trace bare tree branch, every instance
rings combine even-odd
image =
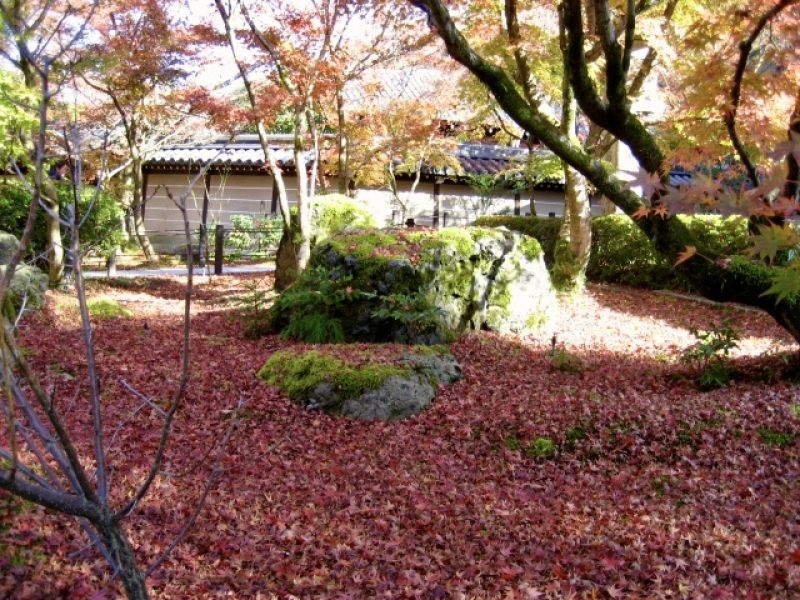
[[[797,4],[799,0],[779,0],[779,2],[761,16],[748,37],[739,46],[739,57],[733,79],[730,94],[730,104],[724,112],[724,121],[731,141],[748,174],[749,179],[756,188],[760,183],[756,167],[738,134],[736,123],[736,119],[741,99],[741,91],[743,78],[753,46],[758,37],[766,26],[787,7]]]

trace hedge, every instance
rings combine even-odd
[[[623,284],[652,289],[671,289],[686,290],[691,289],[687,281],[676,272],[669,261],[656,253],[647,238],[628,216],[622,215],[595,217],[592,221],[592,242],[590,262],[587,268],[587,278],[591,281]],[[747,219],[737,216],[725,218],[712,215],[678,216],[684,222],[696,239],[698,251],[708,257],[743,253],[748,246],[747,229]],[[486,216],[478,219],[474,225],[498,227],[502,226],[535,237],[541,244],[548,267],[552,266],[554,250],[562,220],[558,218],[547,218],[523,216]]]

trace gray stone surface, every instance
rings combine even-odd
[[[463,378],[463,373],[460,365],[455,358],[455,357],[449,354],[409,354],[402,357],[403,362],[419,373],[424,374],[431,381],[441,385],[446,385],[457,381]]]
[[[409,376],[393,376],[386,379],[380,387],[367,391],[356,397],[343,400],[330,383],[320,383],[310,394],[306,407],[311,410],[321,410],[360,420],[397,420],[418,414],[432,402],[439,386],[453,383],[463,377],[461,367],[455,358],[448,354],[408,354],[401,359],[412,371]]]
[[[32,308],[40,307],[44,304],[45,293],[48,287],[48,280],[47,275],[36,267],[25,265],[19,265],[16,269],[12,278],[10,288],[11,299],[15,306],[20,306],[25,298],[25,307]],[[6,266],[0,264],[0,277],[5,276]]]
[[[46,274],[38,268],[23,264],[17,266],[12,277],[9,290],[12,303],[14,307],[19,307],[24,299],[26,308],[34,308],[43,306],[45,294],[48,287],[48,279]],[[6,267],[19,246],[19,241],[11,234],[4,232],[0,232],[0,277],[5,277]]]
[[[11,234],[0,230],[0,265],[5,265],[9,264],[12,257],[19,246],[19,241]]]
[[[415,373],[408,378],[395,376],[388,378],[380,388],[368,391],[358,397],[345,400],[341,406],[340,413],[344,416],[362,420],[397,420],[417,414],[429,405],[435,396],[435,389],[431,382],[423,374]]]

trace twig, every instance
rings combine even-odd
[[[244,399],[240,397],[228,428],[223,439],[210,476],[205,485],[193,512],[176,536],[162,553],[145,571],[145,579],[162,565],[176,547],[183,541],[201,513],[211,490],[223,471],[221,463],[229,444],[230,438],[235,430],[238,423],[238,415],[240,410],[245,403]]]
[[[759,187],[759,179],[755,165],[746,150],[738,134],[736,126],[736,119],[741,97],[741,90],[743,78],[752,48],[756,40],[768,23],[787,7],[796,4],[799,0],[780,0],[776,5],[762,15],[746,40],[739,45],[740,54],[732,84],[730,99],[730,105],[724,113],[724,121],[730,137],[736,151],[745,167],[749,178],[755,187]]]
[[[187,190],[179,197],[180,201],[176,202],[169,188],[165,188],[167,195],[176,205],[181,212],[184,224],[184,234],[186,245],[187,267],[187,280],[184,298],[184,309],[183,346],[181,358],[181,373],[179,385],[174,395],[170,406],[166,413],[157,449],[150,470],[142,483],[130,499],[126,502],[122,508],[114,512],[113,516],[114,520],[118,520],[129,514],[144,496],[160,470],[170,433],[173,420],[184,396],[189,377],[191,306],[191,300],[193,285],[193,263],[192,240],[189,222],[186,210],[186,202],[194,186],[205,174],[219,155],[226,150],[227,144],[199,170],[188,184]]]

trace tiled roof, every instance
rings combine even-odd
[[[209,163],[215,168],[220,168],[254,170],[264,169],[265,163],[263,152],[256,136],[242,136],[234,142],[219,141],[206,144],[189,144],[166,147],[154,153],[144,166],[148,169],[193,168],[200,168]],[[271,146],[278,164],[283,168],[294,169],[293,150],[286,145],[273,144]],[[306,153],[307,161],[312,159],[314,153]]]
[[[253,170],[264,169],[264,157],[260,146],[255,136],[241,136],[234,142],[228,143],[221,141],[206,144],[180,145],[164,148],[156,152],[145,164],[147,170],[165,169],[198,169],[210,162],[214,169]],[[431,176],[443,176],[454,179],[464,175],[498,174],[523,162],[527,155],[527,150],[511,147],[480,144],[461,144],[452,152],[461,165],[461,172],[457,173],[452,167],[441,169],[423,167],[423,174]],[[290,169],[294,168],[293,154],[286,144],[274,144],[272,148],[281,167]],[[307,154],[307,161],[312,159],[311,153]]]
[[[210,162],[212,168],[249,171],[265,170],[265,163],[262,150],[255,136],[241,136],[234,142],[219,141],[212,143],[166,147],[155,153],[144,165],[147,170],[175,170],[198,169]],[[450,180],[458,180],[470,175],[495,175],[519,166],[526,160],[528,151],[522,148],[484,144],[461,144],[452,152],[462,168],[458,174],[453,167],[435,168],[423,166],[422,174],[431,177],[444,177]],[[284,143],[271,145],[279,165],[283,168],[290,170],[294,169],[293,151]],[[682,169],[675,169],[670,174],[669,184],[675,187],[691,183],[692,174]],[[553,178],[540,183],[536,187],[544,189],[563,189],[563,178]],[[314,156],[309,152],[306,156],[309,164]],[[547,150],[536,150],[543,153]]]

